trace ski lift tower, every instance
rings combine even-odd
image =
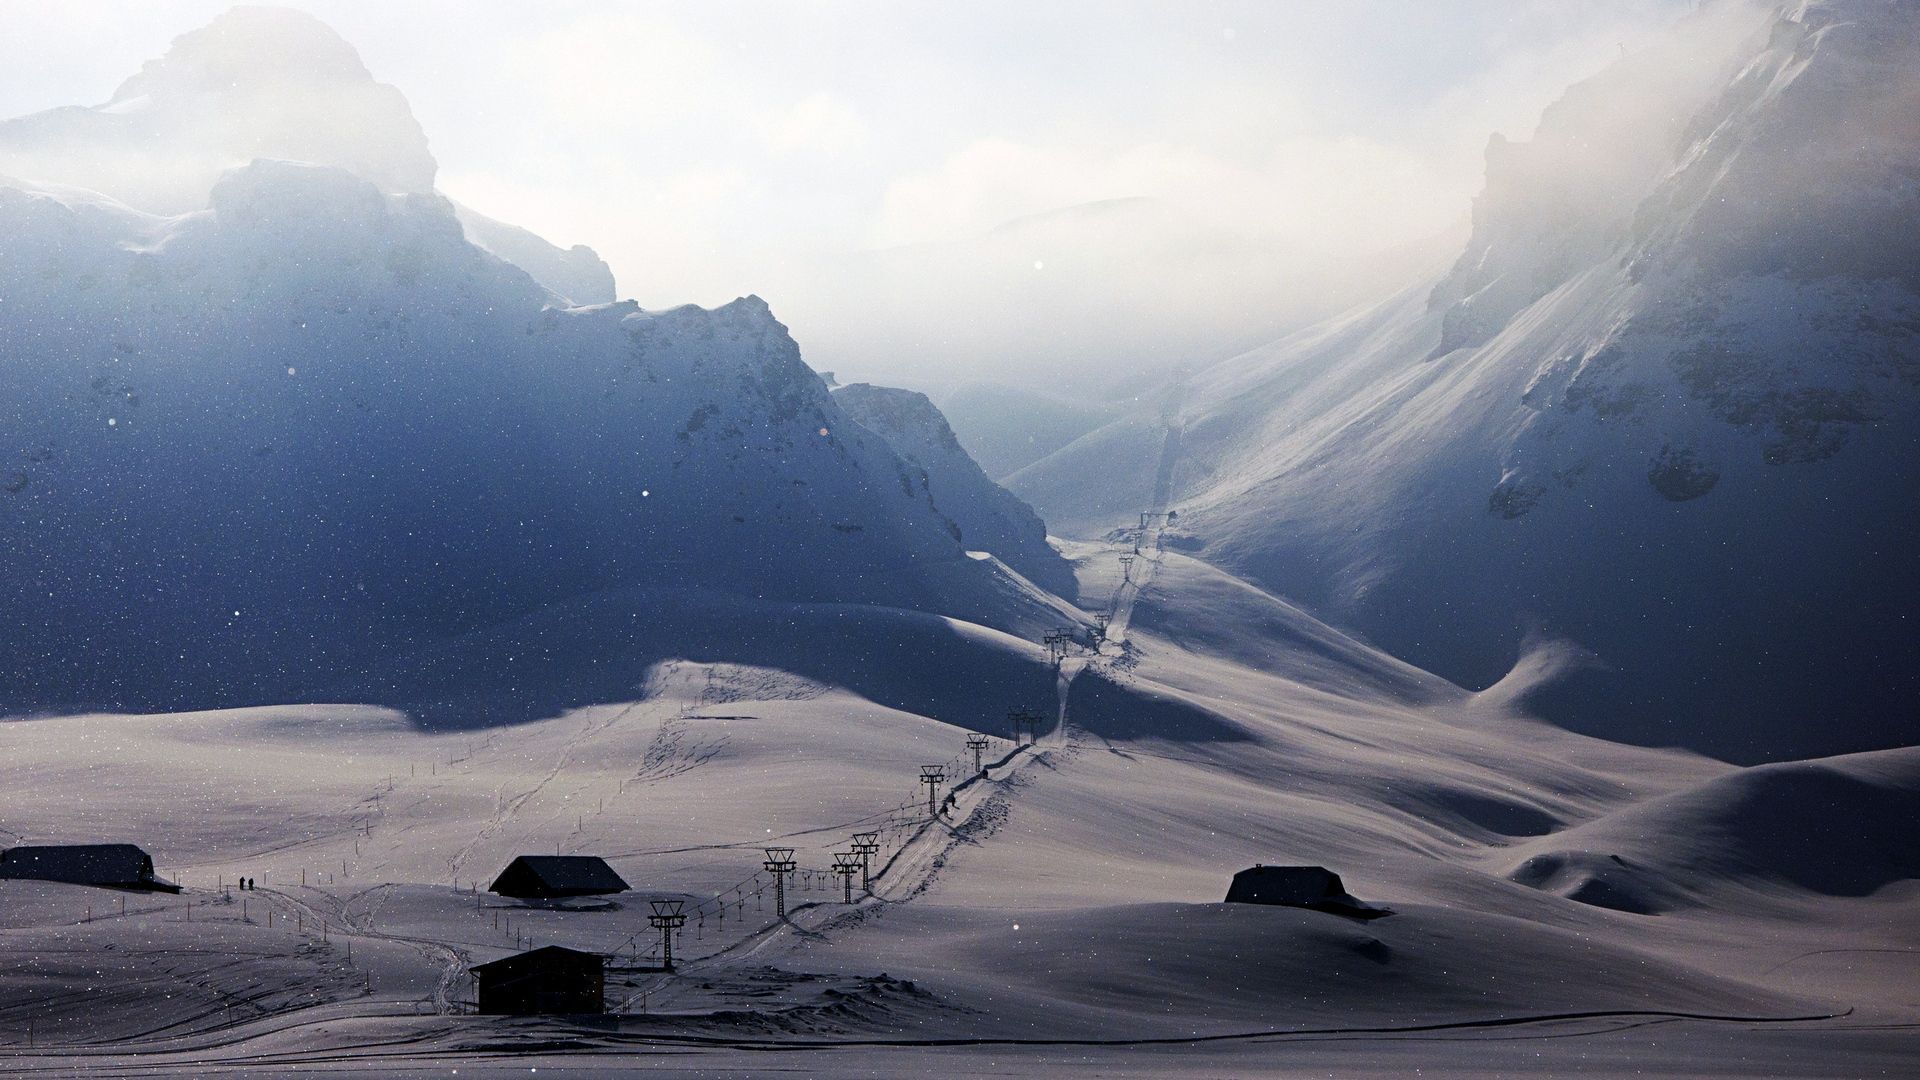
[[[853,876],[861,871],[862,861],[856,852],[850,851],[834,854],[833,870],[843,878],[845,904],[854,904],[852,888]]]
[[[662,967],[669,972],[674,970],[672,947],[673,932],[686,923],[687,916],[682,913],[683,901],[675,900],[654,900],[649,902],[653,913],[648,916],[650,925],[662,932]]]
[[[875,831],[854,833],[851,849],[860,858],[863,890],[871,895],[871,858],[878,853],[880,846],[878,842],[879,833]]]
[[[983,760],[983,753],[989,743],[988,737],[981,733],[971,733],[967,736],[966,743],[967,748],[973,752],[975,763],[975,775],[984,775]]]
[[[795,869],[797,864],[793,858],[794,849],[790,847],[768,847],[764,849],[766,857],[762,866],[774,876],[776,895],[776,916],[784,920],[786,913],[785,883],[787,878]]]
[[[944,765],[921,765],[920,770],[920,780],[928,788],[928,804],[930,817],[936,818],[940,815],[937,798],[938,786],[946,780]]]

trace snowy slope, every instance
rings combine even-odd
[[[1495,140],[1467,251],[1442,279],[1202,371],[1157,403],[1090,434],[1008,480],[1059,532],[1102,533],[1151,503],[1140,462],[1166,457],[1180,527],[1168,539],[1364,634],[1397,656],[1468,686],[1490,686],[1538,639],[1571,639],[1596,661],[1530,693],[1531,705],[1578,729],[1655,744],[1681,744],[1746,761],[1908,744],[1920,737],[1911,708],[1920,560],[1905,543],[1919,486],[1920,242],[1916,242],[1920,12],[1881,0],[1707,5],[1661,45],[1571,89],[1525,144]],[[1113,483],[1089,482],[1116,460]]]
[[[1063,558],[1047,543],[1045,523],[1017,497],[995,484],[960,444],[944,416],[923,393],[862,383],[834,389],[832,396],[839,407],[855,421],[884,439],[902,458],[925,471],[921,483],[933,501],[958,527],[960,542],[970,550],[987,550],[1034,582],[1063,595],[1072,595],[1073,577]]]
[[[96,190],[150,214],[175,215],[203,209],[214,186],[227,170],[261,158],[338,166],[391,193],[431,193],[438,168],[424,133],[398,89],[375,81],[352,46],[314,17],[285,7],[239,6],[176,40],[164,56],[150,61],[102,106],[67,107],[0,122],[0,173],[31,181]],[[531,233],[462,208],[460,217],[474,243],[525,269],[555,294],[578,305],[615,300],[611,272],[589,248],[563,250]]]
[[[1066,721],[1024,752],[993,742],[986,778],[959,791],[944,823],[929,825],[914,785],[918,764],[960,755],[962,734],[1011,702],[1043,703],[1055,677],[1032,646],[961,625],[942,643],[927,622],[876,613],[848,641],[921,638],[905,654],[875,660],[837,641],[822,610],[776,656],[741,618],[678,636],[695,656],[633,666],[629,695],[506,729],[429,731],[386,709],[315,705],[149,716],[63,716],[4,724],[12,766],[0,840],[110,837],[142,840],[189,893],[156,899],[46,883],[0,882],[0,940],[34,958],[0,975],[0,1032],[15,1043],[33,1022],[36,1066],[201,1071],[220,1063],[364,1070],[501,1067],[602,1070],[640,1064],[683,1042],[690,1070],[902,1073],[949,1061],[929,1040],[984,1043],[959,1071],[988,1073],[1050,1045],[1082,1068],[1117,1039],[1175,1040],[1126,1050],[1130,1075],[1242,1075],[1298,1065],[1316,1036],[1339,1040],[1320,1072],[1484,1075],[1491,1056],[1526,1047],[1507,1071],[1701,1072],[1743,1053],[1858,1072],[1911,1055],[1914,866],[1889,850],[1868,881],[1836,882],[1808,854],[1864,811],[1898,810],[1916,789],[1910,753],[1741,770],[1691,754],[1613,745],[1562,731],[1414,670],[1211,568],[1174,554],[1147,559],[1126,644],[1069,663]],[[590,1021],[473,1017],[467,968],[528,942],[612,953],[608,991],[622,1015]],[[534,906],[467,891],[516,853],[601,853],[635,888],[609,905]],[[1654,881],[1714,900],[1638,915],[1522,877],[1515,865],[1560,849],[1618,852]],[[1394,915],[1366,924],[1318,912],[1219,903],[1233,870],[1258,861],[1324,863]],[[683,897],[698,914],[680,935],[678,976],[648,972],[647,899]],[[883,837],[874,897],[849,907],[828,862],[860,828]],[[531,621],[465,647],[482,666],[536,647],[554,627]],[[790,919],[776,920],[761,845],[796,848]],[[1116,551],[1075,549],[1084,594],[1100,593],[1115,570]],[[1263,1033],[1224,1057],[1176,1040]],[[599,615],[577,606],[555,620],[607,640]],[[68,793],[79,783],[115,790],[76,816]],[[225,900],[215,884],[254,875],[262,889]],[[201,793],[193,814],[170,813],[183,789]],[[1754,842],[1717,852],[1722,834]]]
[[[764,302],[749,297],[717,310],[642,311],[629,304],[561,310],[528,275],[467,243],[450,204],[433,194],[390,195],[337,168],[258,161],[223,177],[206,212],[157,219],[91,194],[1,186],[0,369],[7,383],[0,541],[11,554],[15,585],[0,595],[0,619],[17,628],[0,681],[9,706],[284,700],[360,659],[473,630],[570,597],[624,585],[716,586],[739,595],[813,601],[845,598],[858,574],[893,574],[900,603],[955,604],[994,591],[992,567],[967,558],[913,467],[841,411]]]

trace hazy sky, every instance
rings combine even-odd
[[[1488,132],[1526,135],[1545,102],[1690,6],[1685,0],[1306,0],[1298,2],[1087,2],[671,3],[310,0],[295,5],[324,19],[357,47],[375,76],[403,90],[430,137],[445,190],[476,208],[567,243],[588,242],[612,263],[624,293],[651,305],[690,300],[710,304],[755,290],[807,315],[819,308],[821,254],[972,238],[1010,219],[1101,199],[1153,196],[1199,227],[1334,260],[1434,234],[1465,216]],[[141,63],[230,5],[214,0],[0,0],[0,116],[102,101]]]

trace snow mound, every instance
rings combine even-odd
[[[1647,913],[1702,904],[1733,889],[1774,893],[1799,891],[1825,896],[1866,896],[1893,882],[1920,878],[1920,853],[1910,840],[1912,822],[1920,819],[1920,747],[1743,769],[1619,811],[1529,844],[1508,875],[1512,880],[1600,906]]]

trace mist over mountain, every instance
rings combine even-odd
[[[1532,706],[1581,731],[1753,760],[1908,744],[1918,735],[1912,708],[1920,563],[1911,547],[1920,375],[1919,120],[1920,12],[1885,0],[1706,5],[1667,40],[1568,90],[1527,142],[1492,141],[1472,236],[1454,267],[1436,280],[1214,366],[1008,480],[1061,532],[1090,532],[1118,526],[1153,497],[1144,462],[1167,458],[1183,547],[1301,601],[1401,657],[1474,688],[1491,685],[1541,639],[1569,639],[1589,656],[1531,695]]]
[[[865,379],[910,384],[941,397],[977,380],[999,383],[1044,395],[1099,398],[1140,379],[1157,380],[1176,367],[1222,359],[1366,299],[1388,282],[1412,281],[1418,268],[1441,263],[1455,236],[1422,237],[1377,251],[1353,251],[1329,261],[1236,222],[1210,221],[1162,200],[1140,197],[1077,205],[1009,221],[975,238],[852,253],[830,260],[825,273],[779,283],[784,305],[807,328],[807,346],[823,365]],[[846,318],[844,297],[861,297],[860,317]]]
[[[174,215],[200,210],[224,172],[259,158],[335,165],[392,194],[432,193],[438,167],[425,134],[399,89],[374,80],[354,48],[319,19],[289,8],[241,6],[176,39],[166,55],[148,62],[98,107],[70,106],[0,122],[0,173],[36,182],[91,189],[149,214]],[[564,251],[535,235],[462,206],[459,216],[472,242],[520,266],[563,299],[580,305],[615,300],[611,270],[584,245]]]

